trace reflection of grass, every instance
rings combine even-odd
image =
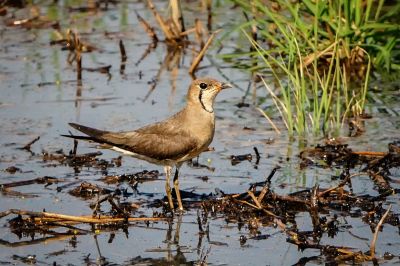
[[[254,48],[250,52],[231,55],[226,55],[226,58],[249,56],[254,63],[249,67],[251,71],[272,73],[278,84],[279,93],[277,93],[265,83],[290,133],[297,132],[301,134],[310,130],[317,134],[321,129],[338,128],[347,116],[356,116],[363,113],[371,64],[376,68],[383,67],[387,70],[400,67],[396,64],[394,48],[400,41],[400,32],[398,24],[389,22],[400,8],[400,3],[383,15],[383,0],[376,1],[368,0],[335,0],[317,1],[307,0],[299,1],[277,0],[273,2],[258,0],[249,1],[239,0],[231,0],[241,7],[246,14],[251,14],[252,18],[240,26]],[[252,36],[245,33],[252,30]]]

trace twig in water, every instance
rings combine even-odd
[[[74,156],[78,155],[77,154],[78,140],[76,139],[72,139],[74,140],[74,144],[72,152],[73,157]],[[72,135],[72,134],[70,131],[69,133]]]
[[[54,177],[44,176],[45,177],[40,177],[28,180],[17,181],[9,183],[6,183],[0,184],[0,189],[4,189],[13,187],[17,187],[29,185],[34,184],[46,184],[46,186],[48,186],[54,183],[57,183],[65,181],[63,179],[59,179]]]
[[[43,219],[48,219],[62,221],[67,221],[79,223],[102,224],[106,223],[125,222],[137,222],[158,221],[163,221],[169,219],[164,217],[129,217],[123,218],[107,216],[100,216],[96,217],[86,216],[78,216],[61,214],[57,213],[43,212],[39,212],[23,210],[15,209],[11,209],[0,213],[0,218],[1,218],[10,214],[26,215],[32,218],[36,218],[40,220]]]
[[[372,258],[375,258],[375,248],[378,235],[380,229],[384,221],[388,215],[391,209],[392,205],[389,205],[388,209],[387,210],[380,220],[378,224],[375,229],[374,236],[373,234],[373,239],[371,243],[370,250],[370,254]]]
[[[19,149],[28,150],[26,151],[31,151],[31,145],[32,145],[40,139],[40,136],[37,137],[21,148]]]
[[[260,154],[257,148],[258,147],[253,147],[253,149],[255,152],[256,156],[256,160],[255,164],[258,165],[261,157],[260,158]]]
[[[124,74],[127,58],[126,51],[122,40],[120,40],[119,43],[120,52],[121,56],[120,70],[120,74],[122,75]]]
[[[121,61],[124,62],[127,60],[127,56],[125,48],[122,40],[120,40],[119,43],[120,52],[121,56]]]

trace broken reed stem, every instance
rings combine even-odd
[[[391,209],[392,205],[389,205],[388,209],[387,210],[380,220],[378,224],[375,229],[374,236],[373,234],[373,239],[371,243],[370,250],[370,254],[372,258],[375,258],[375,248],[378,235],[380,229],[384,221],[388,215]]]
[[[247,191],[248,194],[252,199],[255,203],[258,209],[262,209],[262,207],[260,203],[256,197],[255,196],[253,192],[251,191]]]
[[[255,209],[260,209],[255,205],[250,203],[244,200],[236,200],[235,198],[235,202],[236,201],[239,203],[241,203],[249,206]]]
[[[77,139],[73,139],[73,147],[72,154],[75,158],[77,154],[78,141]]]
[[[168,218],[160,217],[135,217],[117,218],[106,216],[96,218],[89,216],[78,216],[61,214],[57,213],[43,212],[38,212],[23,210],[14,209],[10,209],[10,210],[0,213],[0,218],[1,218],[10,214],[27,215],[36,218],[55,219],[65,221],[81,223],[100,224],[108,223],[125,222],[138,222],[157,221],[161,221],[168,220]]]
[[[167,40],[175,42],[174,37],[172,33],[169,29],[165,22],[155,8],[155,7],[151,0],[147,0],[148,5],[153,14],[161,28]]]
[[[126,65],[127,57],[127,56],[124,44],[123,43],[122,38],[119,42],[120,53],[121,55],[120,71],[120,75],[124,75]]]
[[[259,202],[263,202],[262,201],[269,189],[269,188],[268,186],[264,186],[259,195],[257,199]]]
[[[77,80],[80,81],[82,80],[82,58],[80,52],[77,56]]]
[[[381,152],[367,151],[353,151],[352,154],[360,155],[362,156],[366,156],[383,157],[385,156],[389,153],[385,152]]]
[[[330,188],[318,193],[318,197],[320,197],[324,196],[324,195],[336,190],[344,186],[354,177],[364,175],[369,175],[368,173],[364,172],[359,172],[361,173],[356,173],[352,174],[349,176],[344,179],[346,180],[344,180],[337,185],[337,186]]]
[[[212,30],[212,0],[207,0],[207,14],[208,12],[207,21],[207,28],[210,33]]]
[[[170,0],[170,4],[172,13],[172,16],[171,16],[174,23],[176,25],[180,32],[184,32],[185,30],[184,20],[183,19],[181,5],[180,0]]]
[[[202,22],[198,19],[196,17],[195,22],[195,36],[198,43],[200,43],[200,47],[202,50],[204,46],[203,33],[203,29]]]
[[[73,33],[75,50],[76,59],[77,69],[77,80],[80,81],[82,80],[82,57],[81,55],[82,49],[80,40],[76,33]]]
[[[145,30],[146,32],[153,41],[154,43],[158,42],[158,38],[156,33],[153,27],[152,28],[148,22],[146,21],[135,11],[137,17],[139,21]]]
[[[209,38],[208,39],[206,43],[203,48],[197,56],[193,61],[189,70],[189,74],[193,74],[194,72],[197,68],[200,62],[203,58],[207,49],[211,45],[212,41],[216,35],[217,34],[222,30],[220,29],[218,30],[213,32]]]
[[[261,108],[257,107],[256,108],[267,120],[271,125],[275,131],[276,133],[280,135],[281,133],[281,132],[273,122],[268,116]]]
[[[21,148],[22,149],[29,151],[31,150],[31,145],[32,145],[40,139],[40,136],[37,137],[31,141]]]
[[[127,56],[124,44],[123,43],[122,38],[119,42],[119,45],[121,57],[121,61],[124,62],[127,60]]]
[[[188,37],[186,36],[196,31],[196,29],[195,28],[191,28],[185,31],[180,33],[180,36],[183,37]]]

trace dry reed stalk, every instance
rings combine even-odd
[[[262,207],[260,203],[257,198],[252,191],[247,191],[248,194],[252,199],[256,205],[258,209],[262,209]]]
[[[180,36],[186,36],[196,31],[196,29],[195,28],[191,28],[185,31],[180,33]]]
[[[212,30],[212,0],[206,0],[207,14],[208,12],[207,21],[207,28],[210,33]]]
[[[174,23],[179,30],[179,32],[184,32],[185,30],[184,21],[183,19],[181,5],[180,0],[170,0],[171,11],[172,15],[171,16]]]
[[[204,29],[202,23],[199,19],[196,18],[195,21],[195,32],[196,40],[199,44],[200,42],[200,47],[202,50],[204,46],[203,33],[204,33]]]
[[[75,50],[75,54],[77,71],[77,78],[78,82],[82,80],[82,45],[77,33],[72,32],[73,37],[73,41]]]
[[[268,186],[264,186],[259,195],[257,199],[260,203],[261,203],[269,189],[269,188]]]
[[[138,19],[141,24],[145,30],[146,32],[153,41],[154,42],[158,42],[158,38],[156,33],[153,27],[151,27],[149,23],[142,18],[137,12],[135,12]]]
[[[172,42],[176,43],[173,34],[170,30],[166,23],[160,15],[155,8],[155,7],[151,0],[147,0],[148,5],[153,14],[161,28],[167,40]]]
[[[370,256],[373,258],[375,258],[375,248],[378,235],[380,229],[384,221],[388,215],[390,211],[392,206],[390,205],[387,210],[382,217],[379,222],[375,229],[374,236],[373,234],[373,239],[370,246]]]
[[[281,133],[281,132],[269,117],[261,108],[257,107],[256,109],[264,116],[274,129],[276,132],[276,133],[280,135]]]
[[[334,50],[335,45],[336,46],[338,42],[336,41],[330,45],[322,51],[318,52],[319,51],[310,54],[303,59],[303,68],[305,68],[311,64],[311,63],[325,55],[330,55],[331,57]]]
[[[385,152],[381,152],[367,151],[353,151],[352,154],[360,155],[362,156],[366,156],[383,157],[385,156],[389,153]]]
[[[211,44],[214,38],[221,30],[221,29],[214,31],[208,39],[206,43],[203,48],[197,56],[193,61],[189,70],[189,74],[193,75],[194,72],[197,68],[200,62],[203,58],[206,52],[206,51]]]

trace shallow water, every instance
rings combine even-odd
[[[32,29],[5,26],[7,15],[0,26],[1,45],[0,64],[1,95],[0,106],[1,125],[0,130],[0,184],[48,176],[64,179],[60,185],[75,184],[57,193],[56,185],[46,186],[38,184],[19,187],[13,190],[26,194],[22,196],[0,195],[0,210],[19,209],[54,212],[75,215],[92,215],[89,205],[97,199],[85,200],[69,195],[68,191],[84,181],[115,189],[117,185],[107,185],[99,180],[105,173],[100,169],[85,166],[77,173],[74,168],[51,161],[43,162],[41,154],[43,150],[53,153],[61,149],[67,154],[73,147],[73,141],[59,136],[69,132],[68,122],[76,122],[102,129],[130,130],[167,117],[184,106],[186,90],[192,79],[187,73],[193,53],[189,48],[179,60],[179,64],[163,71],[154,91],[145,99],[167,53],[166,44],[160,43],[150,54],[137,64],[150,41],[133,12],[137,11],[147,20],[156,25],[152,15],[140,1],[122,2],[117,5],[110,4],[109,10],[85,13],[69,12],[68,6],[78,6],[86,4],[78,1],[73,3],[45,4],[40,7],[41,14],[53,20],[59,20],[63,33],[71,25],[80,33],[82,40],[93,44],[98,50],[83,54],[83,67],[95,67],[111,65],[110,77],[103,73],[83,71],[81,96],[77,97],[78,86],[74,67],[67,63],[68,51],[62,51],[60,45],[50,45],[54,32],[52,28]],[[20,238],[11,232],[7,222],[11,217],[1,218],[0,240],[0,263],[22,263],[16,256],[36,255],[37,264],[88,264],[191,265],[208,255],[206,260],[209,265],[292,265],[304,257],[319,256],[319,250],[300,251],[296,246],[286,242],[287,236],[278,227],[259,227],[259,234],[267,237],[261,240],[249,240],[243,245],[239,240],[241,236],[252,237],[252,232],[245,226],[239,229],[237,224],[226,222],[223,216],[209,217],[209,237],[199,234],[196,209],[189,209],[180,217],[174,217],[173,223],[162,222],[133,224],[126,230],[99,230],[89,234],[76,237],[76,241],[68,237],[34,243],[30,236]],[[216,134],[212,145],[216,150],[202,154],[198,162],[216,169],[194,168],[184,165],[181,170],[180,185],[182,190],[205,194],[214,193],[216,188],[226,193],[241,193],[246,191],[251,183],[264,181],[274,166],[281,166],[272,180],[271,187],[277,194],[286,194],[319,184],[326,189],[338,183],[330,179],[340,171],[329,168],[311,167],[300,170],[298,153],[306,146],[323,143],[322,139],[309,140],[305,145],[298,141],[290,142],[285,134],[277,135],[252,104],[250,95],[246,101],[250,107],[237,107],[248,85],[249,75],[219,60],[212,49],[196,73],[197,76],[211,76],[219,80],[233,82],[234,88],[219,94],[215,108],[217,116]],[[384,102],[371,104],[368,109],[374,118],[365,121],[366,134],[344,140],[355,150],[386,151],[388,143],[400,137],[399,105],[379,96]],[[323,244],[344,245],[367,251],[372,237],[371,228],[359,219],[348,215],[339,217],[341,228],[336,238],[322,237]],[[161,175],[157,180],[139,184],[137,192],[132,191],[126,183],[119,186],[134,194],[122,200],[141,204],[136,214],[150,216],[159,209],[146,205],[149,200],[165,197],[165,176]],[[377,254],[381,257],[385,251],[396,256],[386,264],[399,263],[399,228],[386,224],[378,239]],[[109,176],[151,170],[162,172],[162,168],[136,159],[124,157],[121,166],[106,169]],[[368,176],[361,176],[353,181],[353,193],[377,195]],[[214,28],[231,24],[223,14],[235,12],[227,6],[215,8]],[[184,8],[188,18],[198,17],[204,20],[206,12],[196,4],[190,2]],[[302,212],[295,217],[299,230],[313,230],[308,212]],[[122,39],[128,56],[124,74],[120,73],[120,59],[118,43]],[[230,155],[253,154],[253,160],[231,165]],[[384,204],[391,203],[394,214],[399,212],[399,195],[392,195]],[[94,144],[79,142],[78,153],[94,152]],[[29,7],[14,10],[16,19],[29,16]],[[32,145],[32,153],[19,149],[37,136],[41,139]],[[104,151],[100,158],[109,160],[118,156],[115,152]],[[253,146],[257,147],[261,155],[259,164],[255,165]],[[4,170],[12,165],[21,170],[13,174]],[[392,178],[399,181],[400,169],[393,169]],[[233,46],[226,41],[223,52],[229,51]],[[260,88],[257,93],[265,97],[265,90]],[[263,107],[273,105],[272,101],[266,100]],[[311,264],[324,264],[319,260],[313,260]],[[157,8],[166,8],[161,0]],[[35,239],[46,237],[36,234]],[[209,177],[205,182],[199,177]],[[91,226],[81,226],[89,231]],[[284,128],[277,118],[277,125]],[[392,187],[399,188],[398,181]],[[112,234],[116,237],[109,241]]]

